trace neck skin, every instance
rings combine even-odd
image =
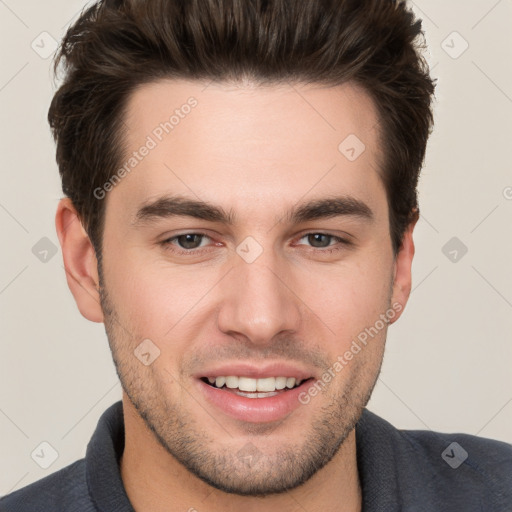
[[[290,512],[300,510],[311,512],[360,512],[362,500],[361,491],[357,468],[356,453],[355,430],[351,432],[333,459],[302,486],[282,494],[258,498],[225,493],[210,486],[192,474],[162,447],[137,413],[127,396],[123,392],[123,402],[125,429],[125,448],[120,462],[121,476],[129,499],[136,512],[172,512],[176,511],[205,512],[233,512],[243,510],[247,512]]]

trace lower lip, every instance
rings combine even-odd
[[[199,388],[208,401],[220,409],[226,414],[238,420],[256,423],[270,422],[280,420],[302,405],[299,400],[299,396],[310,384],[310,379],[306,380],[298,387],[285,391],[273,396],[261,398],[249,398],[238,395],[232,392],[213,387],[198,379]]]

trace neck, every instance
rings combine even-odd
[[[120,463],[121,475],[127,494],[134,509],[138,512],[171,512],[178,511],[201,512],[233,512],[241,510],[245,512],[291,512],[300,509],[310,512],[360,512],[362,499],[357,467],[356,454],[355,429],[351,432],[333,459],[302,486],[281,494],[262,497],[249,497],[225,493],[210,486],[191,473],[163,448],[146,426],[127,397],[123,396],[124,421],[125,425],[125,447]]]

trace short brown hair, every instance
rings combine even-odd
[[[233,81],[250,77],[256,84],[313,83],[336,85],[350,82],[360,84],[375,103],[379,116],[379,128],[382,159],[380,172],[387,194],[393,250],[398,253],[406,227],[419,215],[417,184],[433,122],[431,103],[436,81],[430,78],[427,65],[419,50],[424,47],[420,20],[416,20],[404,1],[386,0],[101,0],[83,11],[64,37],[54,63],[55,75],[62,60],[66,76],[51,103],[48,118],[56,144],[56,155],[64,194],[71,199],[97,252],[100,256],[104,217],[104,201],[98,200],[92,192],[113,176],[123,160],[125,127],[123,120],[128,99],[137,86],[164,78]]]

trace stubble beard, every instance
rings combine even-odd
[[[292,436],[283,424],[282,443],[272,452],[265,451],[265,446],[275,446],[276,442],[268,443],[268,437],[275,430],[279,430],[281,424],[260,426],[253,424],[247,425],[246,434],[253,434],[253,442],[239,441],[225,432],[231,428],[222,429],[222,419],[215,420],[209,417],[210,424],[201,424],[165,390],[165,385],[174,380],[171,375],[156,373],[156,365],[143,366],[133,353],[135,346],[127,337],[125,329],[121,327],[120,320],[103,284],[100,273],[100,296],[106,331],[115,367],[123,389],[136,410],[158,442],[170,455],[191,473],[209,485],[221,491],[242,496],[261,497],[283,493],[301,486],[331,461],[354,428],[369,400],[381,369],[382,357],[378,363],[369,364],[364,356],[352,359],[350,373],[342,389],[333,387],[336,383],[336,377],[317,399],[326,392],[330,398],[305,430],[299,434],[301,442],[288,441]],[[229,440],[224,446],[210,433],[215,430],[223,432]],[[190,399],[191,407],[199,407],[197,401]],[[249,464],[245,453],[252,453]]]

